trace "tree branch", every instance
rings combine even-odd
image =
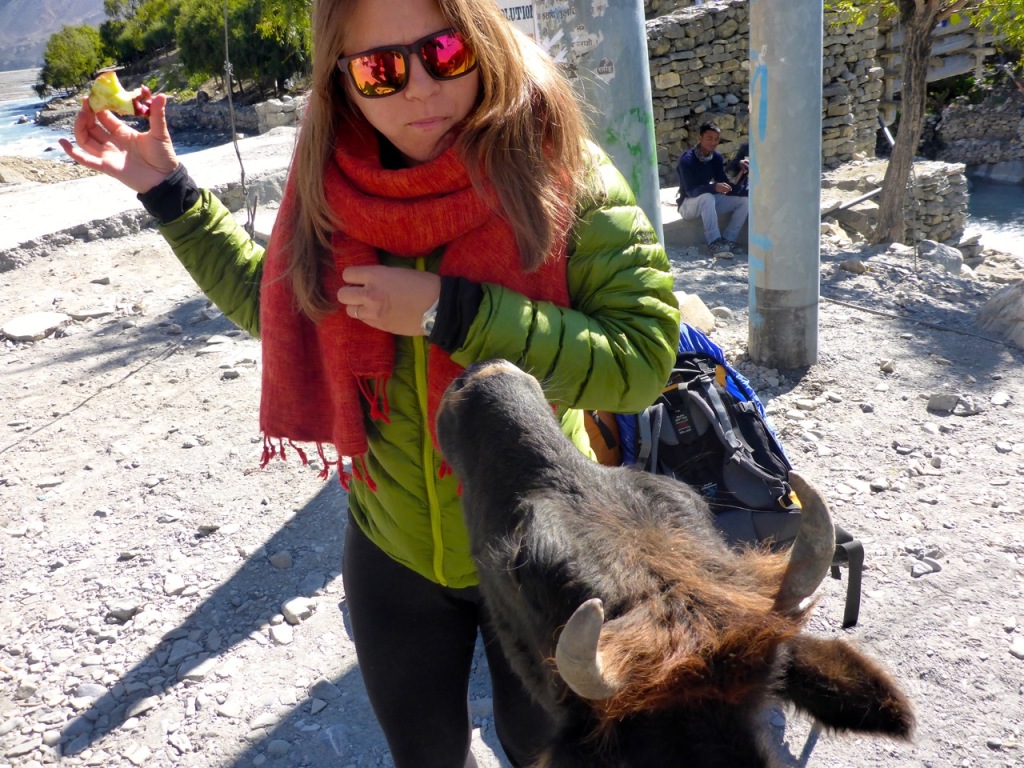
[[[971,0],[956,0],[946,9],[939,12],[938,19],[940,21],[946,21],[953,15],[961,12],[969,6],[971,6],[970,10],[977,10],[977,5],[971,3]]]

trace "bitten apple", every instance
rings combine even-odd
[[[150,103],[152,96],[150,89],[144,86],[129,92],[123,87],[114,71],[108,70],[99,74],[93,82],[89,95],[89,105],[94,112],[105,110],[110,110],[119,115],[130,116],[148,116],[150,109]]]

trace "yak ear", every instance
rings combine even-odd
[[[890,676],[881,667],[844,641],[800,635],[786,643],[782,671],[783,698],[816,719],[826,728],[878,734],[904,739],[910,738],[916,725],[912,705]]]

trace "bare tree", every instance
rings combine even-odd
[[[972,26],[989,28],[1005,36],[1008,43],[1019,45],[1024,39],[1024,0],[838,0],[829,5],[834,9],[852,14],[854,18],[863,19],[870,11],[898,18],[903,30],[901,111],[899,127],[883,183],[879,206],[879,220],[871,238],[873,243],[900,242],[905,238],[906,229],[904,212],[906,193],[915,156],[922,133],[927,102],[927,78],[932,49],[932,32],[940,22],[967,20]]]

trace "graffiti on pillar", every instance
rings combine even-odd
[[[752,142],[749,171],[751,188],[756,188],[760,177],[759,162],[759,154],[757,148],[766,138],[769,103],[769,73],[767,59],[767,49],[764,45],[760,51],[750,50],[749,55],[749,63],[751,69],[750,92],[751,103],[755,106],[757,117],[754,133],[757,142]],[[748,227],[750,244],[766,253],[771,250],[773,244],[771,239],[763,234],[752,224]],[[758,269],[763,270],[764,265],[751,252],[748,269],[752,275]],[[753,210],[751,219],[755,218]]]
[[[660,219],[655,157],[655,134],[649,94],[644,22],[638,3],[620,0],[533,0],[538,43],[558,64],[591,109],[589,113],[594,120],[595,137],[623,174],[652,221],[660,225]]]
[[[644,157],[645,146],[652,146],[654,129],[652,116],[648,110],[640,108],[631,108],[622,118],[604,128],[601,144],[605,147],[611,149],[619,145],[623,146],[628,154],[624,155],[620,152],[615,152],[618,168],[626,175],[632,189],[638,190],[643,188],[643,175],[650,170],[648,159]]]

